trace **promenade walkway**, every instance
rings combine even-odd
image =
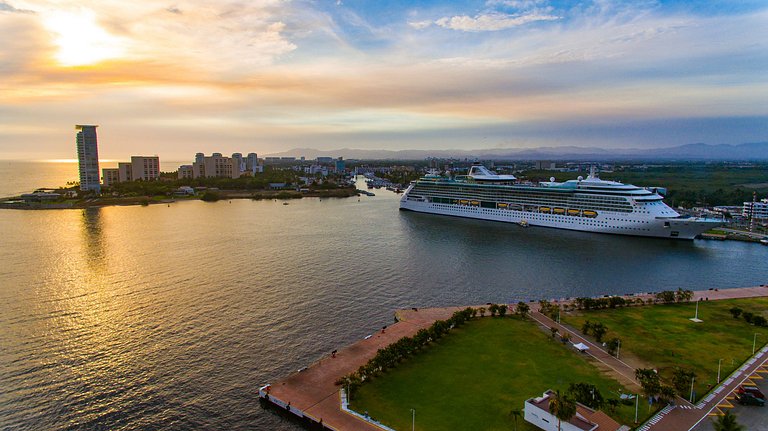
[[[331,430],[341,431],[354,430],[382,430],[383,428],[342,410],[340,388],[334,384],[340,378],[356,370],[374,356],[378,350],[406,336],[412,336],[420,329],[429,327],[436,320],[449,318],[454,312],[467,307],[456,307],[396,310],[395,314],[399,321],[392,325],[338,351],[335,356],[329,355],[303,369],[260,390],[259,395],[279,407]],[[642,431],[675,430],[689,430],[709,414],[744,380],[768,361],[768,346],[724,382],[723,387],[717,389],[694,407],[680,398],[678,406],[663,410],[642,427]],[[640,387],[634,378],[634,367],[610,355],[600,346],[585,338],[575,329],[560,325],[538,311],[538,304],[532,304],[531,316],[547,331],[553,326],[572,334],[572,342],[582,342],[590,347],[589,354],[609,370],[631,391],[639,391]],[[768,287],[756,287],[700,291],[694,292],[694,300],[707,298],[711,300],[768,296]]]

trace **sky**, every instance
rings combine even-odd
[[[481,149],[574,146],[612,148],[658,148],[692,143],[733,144],[768,141],[768,1],[559,1],[537,0],[435,1],[337,0],[154,0],[0,0],[0,159],[75,159],[74,124],[98,124],[100,157],[118,159],[134,155],[160,155],[162,159],[191,160],[195,152],[277,153],[295,148],[336,149]]]

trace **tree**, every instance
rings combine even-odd
[[[592,332],[597,342],[601,343],[603,337],[607,331],[607,328],[601,323],[599,322],[592,325]]]
[[[615,356],[620,345],[620,339],[615,337],[607,341],[606,346],[608,353]]]
[[[581,331],[584,335],[589,335],[590,330],[592,327],[592,323],[588,320],[586,320],[582,326]]]
[[[500,317],[505,317],[506,313],[507,313],[508,307],[506,304],[502,304],[498,306],[498,312]]]
[[[752,319],[752,324],[756,326],[765,326],[768,322],[764,316],[760,315],[755,315]]]
[[[572,397],[577,402],[587,406],[593,409],[599,409],[604,405],[605,401],[602,395],[595,385],[587,383],[570,383],[568,391],[568,395]]]
[[[481,317],[484,317],[486,312],[486,308],[484,307],[479,307],[478,311],[479,311]]]
[[[554,415],[558,420],[558,431],[561,431],[561,420],[569,421],[576,413],[576,403],[564,394],[563,394],[558,390],[550,395],[549,408],[550,413]]]
[[[751,312],[743,312],[742,315],[743,319],[748,323],[752,324],[753,323],[752,320],[754,316],[755,315]]]
[[[676,396],[674,387],[667,385],[662,385],[659,390],[659,398],[664,401],[668,403],[668,404],[673,402]]]
[[[695,373],[691,370],[686,369],[677,367],[673,371],[673,375],[672,379],[673,385],[678,394],[684,397],[689,393],[692,382],[695,377]]]
[[[517,426],[518,420],[522,417],[522,413],[520,409],[516,408],[517,409],[512,409],[509,414],[513,417],[514,423],[514,430],[516,431],[517,430]]]
[[[724,415],[720,417],[712,423],[715,431],[743,431],[745,428],[741,425],[737,423],[737,417],[730,412],[730,410],[726,410]]]
[[[651,369],[635,369],[635,378],[640,382],[644,395],[649,399],[660,392],[661,386],[659,377],[655,370]],[[650,411],[650,404],[649,409]]]
[[[529,312],[530,310],[530,306],[523,302],[521,301],[517,303],[516,310],[516,314],[524,318]]]
[[[741,308],[737,307],[732,307],[729,311],[735,319],[738,319],[742,313],[743,311]]]
[[[554,326],[552,326],[551,328],[550,326],[551,335],[553,339],[554,339],[558,332],[558,328]]]
[[[490,312],[492,317],[496,317],[495,316],[498,311],[498,305],[496,304],[491,304],[488,308],[488,309]]]

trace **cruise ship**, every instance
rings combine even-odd
[[[662,197],[656,189],[649,189],[619,182],[602,180],[597,176],[593,166],[588,177],[556,183],[554,179],[536,184],[520,181],[512,175],[499,175],[481,165],[473,165],[467,174],[450,178],[430,173],[411,183],[400,200],[400,209],[418,212],[514,223],[524,226],[538,226],[592,232],[666,238],[692,239],[703,232],[723,224],[722,220],[683,216],[665,204]]]

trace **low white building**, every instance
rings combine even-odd
[[[621,425],[601,411],[593,410],[583,405],[577,403],[577,411],[575,416],[567,421],[562,421],[560,425],[560,431],[630,431],[629,427]],[[554,415],[549,412],[549,403],[554,391],[548,390],[541,397],[531,398],[525,401],[524,408],[524,419],[528,422],[545,431],[558,431],[558,420]]]
[[[745,218],[750,218],[752,217],[756,220],[768,220],[768,199],[763,199],[756,202],[744,202],[743,207],[743,211],[742,213]]]

